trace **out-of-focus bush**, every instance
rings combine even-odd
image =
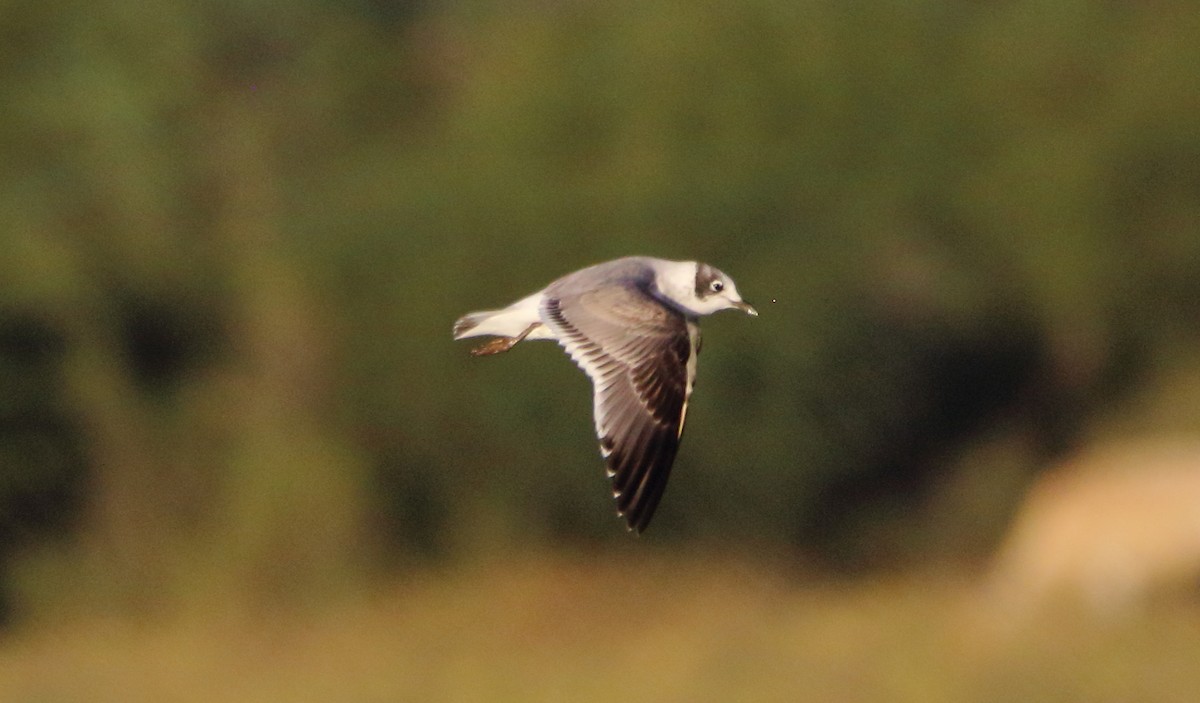
[[[1199,11],[1186,3],[1106,5],[1034,1],[997,5],[928,1],[861,8],[833,2],[441,3],[388,12],[380,3],[158,3],[130,13],[118,3],[19,4],[5,10],[0,78],[0,372],[7,383],[0,423],[0,519],[9,584],[28,602],[100,601],[144,609],[174,593],[246,588],[273,596],[352,582],[369,566],[529,539],[621,539],[592,439],[587,381],[550,345],[526,345],[498,359],[473,360],[449,340],[449,323],[465,311],[502,305],[585,263],[632,253],[707,260],[732,274],[763,317],[706,320],[707,342],[686,441],[651,538],[784,540],[854,565],[925,550],[943,534],[968,531],[976,548],[995,532],[1002,507],[960,515],[942,508],[943,530],[915,532],[904,518],[946,492],[974,438],[1011,434],[1033,459],[1066,445],[1096,410],[1194,339],[1200,259]],[[37,546],[44,513],[75,529],[54,549]]]

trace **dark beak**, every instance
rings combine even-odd
[[[734,303],[735,307],[745,313],[752,316],[758,316],[757,310],[750,304],[744,301],[738,301]]]

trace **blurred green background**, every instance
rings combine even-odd
[[[1170,381],[1200,367],[1200,6],[1190,2],[972,1],[514,2],[262,1],[16,2],[0,4],[0,603],[9,640],[71,618],[116,617],[139,623],[183,611],[257,613],[328,606],[409,577],[515,555],[601,553],[634,560],[733,553],[771,569],[836,579],[948,564],[974,568],[993,550],[1029,479],[1055,457],[1095,438],[1127,432],[1200,430],[1196,385]],[[450,338],[450,323],[463,312],[502,306],[588,263],[633,254],[704,260],[727,271],[763,315],[711,317],[686,439],[654,525],[635,539],[616,520],[591,428],[589,383],[553,344],[526,344],[503,356],[476,360]]]

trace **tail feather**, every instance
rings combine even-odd
[[[517,337],[523,333],[527,334],[528,327],[540,323],[539,308],[540,292],[523,299],[503,309],[471,312],[458,319],[453,328],[454,339],[461,339],[466,337],[483,336]]]
[[[453,332],[453,339],[458,340],[470,336],[475,336],[482,333],[476,332],[472,333],[481,323],[495,314],[500,311],[482,311],[467,314],[460,318],[454,323]]]

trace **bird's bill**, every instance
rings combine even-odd
[[[750,304],[744,301],[737,301],[732,304],[737,309],[751,316],[759,316],[757,310]]]

